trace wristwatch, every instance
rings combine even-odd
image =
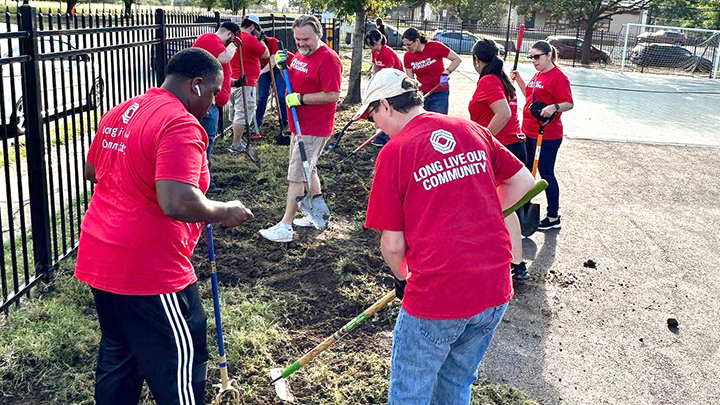
[[[560,107],[559,104],[555,103],[557,104],[554,104],[555,108],[556,108],[556,112],[559,112],[560,111]]]

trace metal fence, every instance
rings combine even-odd
[[[141,11],[129,14],[45,14],[28,5],[22,5],[15,14],[6,9],[0,20],[0,70],[3,76],[0,91],[0,130],[2,182],[0,186],[0,250],[0,311],[6,311],[40,281],[48,278],[56,264],[75,249],[78,242],[82,217],[88,206],[94,185],[84,180],[85,157],[101,115],[120,102],[141,94],[163,82],[168,59],[177,52],[190,46],[204,32],[214,32],[222,21],[232,19],[217,13],[189,14]],[[284,16],[280,17],[263,17],[263,27],[269,34],[284,37],[286,45],[292,52],[296,49],[289,30],[293,20]]]
[[[442,41],[449,43],[455,52],[462,54],[470,54],[475,41],[480,36],[493,39],[504,47],[509,52],[516,51],[516,41],[519,29],[515,25],[511,27],[462,22],[415,20],[402,19],[398,18],[384,20],[386,34],[388,41],[388,45],[398,49],[402,48],[402,34],[408,28],[413,27],[431,37],[438,34],[446,36]],[[574,45],[583,43],[584,31],[576,29],[568,29],[546,28],[542,29],[528,28],[524,34],[524,39],[520,50],[522,54],[529,52],[531,45],[538,40],[544,40],[551,36],[558,36],[562,37],[574,46],[562,55],[565,62],[574,64],[580,60],[580,48]],[[598,30],[593,33],[592,45],[600,51],[611,53],[613,48],[617,46],[619,34],[603,30]],[[365,25],[367,30],[375,27],[374,22],[368,20]]]

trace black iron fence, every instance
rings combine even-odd
[[[169,13],[159,9],[154,12],[142,11],[130,14],[45,14],[28,5],[22,5],[15,14],[6,9],[0,20],[0,70],[2,77],[0,88],[0,135],[2,172],[0,190],[0,251],[0,312],[30,293],[35,284],[49,277],[56,264],[77,247],[82,219],[94,187],[84,179],[85,157],[101,115],[120,102],[143,93],[163,81],[168,58],[190,45],[202,33],[215,31],[221,22],[230,18],[217,13],[191,14]],[[290,28],[293,19],[271,16],[263,18],[263,29],[285,40],[286,46],[292,51],[296,49]]]
[[[434,37],[447,44],[456,52],[460,54],[470,54],[473,46],[478,37],[485,37],[493,39],[505,48],[507,52],[514,52],[519,29],[515,26],[508,27],[504,26],[462,22],[415,20],[396,18],[384,20],[386,34],[389,46],[399,49],[402,49],[402,35],[406,29],[413,27],[430,37]],[[550,37],[556,37],[566,45],[561,57],[567,62],[574,63],[580,59],[580,47],[584,38],[584,31],[573,29],[544,28],[544,29],[529,28],[525,30],[523,42],[520,49],[521,53],[527,53],[534,42],[538,40],[544,40]],[[612,49],[617,46],[619,34],[603,30],[596,30],[592,38],[592,45],[601,52],[612,53]],[[376,28],[374,22],[367,20],[365,26],[367,30]]]

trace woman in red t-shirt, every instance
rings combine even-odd
[[[554,172],[554,168],[558,150],[562,142],[563,130],[561,119],[562,112],[570,110],[574,107],[569,79],[555,64],[557,56],[557,50],[546,41],[537,41],[531,48],[529,56],[537,72],[530,81],[526,84],[517,71],[512,71],[511,78],[517,82],[526,99],[526,104],[523,110],[523,118],[522,131],[527,137],[526,147],[528,158],[527,164],[531,169],[536,146],[539,129],[539,123],[530,110],[530,106],[535,100],[547,104],[541,111],[541,115],[548,118],[554,115],[552,121],[545,127],[538,169],[541,177],[548,182],[548,187],[545,191],[548,203],[547,217],[540,222],[539,230],[561,229],[559,210],[559,188]]]
[[[403,45],[408,51],[404,57],[404,67],[408,77],[417,79],[421,84],[420,89],[424,94],[424,110],[431,111],[447,114],[449,107],[449,76],[461,63],[460,57],[443,43],[435,41],[428,41],[427,37],[414,28],[409,28],[404,32],[402,37]],[[450,64],[446,69],[444,65],[444,59],[451,60]]]
[[[386,37],[378,30],[370,30],[365,37],[365,44],[371,49],[373,66],[372,71],[373,74],[384,68],[392,68],[400,70],[403,70],[403,65],[395,51],[386,45]]]
[[[492,39],[481,39],[474,46],[472,50],[474,68],[480,75],[476,90],[469,104],[469,111],[471,120],[490,130],[494,137],[523,163],[527,160],[525,145],[525,136],[521,133],[517,116],[517,99],[514,86],[503,69],[503,62],[498,56],[498,46]],[[522,238],[520,224],[517,216],[514,212],[504,220],[510,235],[513,248],[513,258],[511,264],[513,279],[518,280],[528,280],[529,276],[522,255]]]

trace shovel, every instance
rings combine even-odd
[[[244,83],[241,87],[245,120],[245,142],[246,146],[245,148],[245,152],[252,162],[259,168],[261,167],[260,159],[257,153],[254,149],[251,144],[251,131],[249,119],[248,112],[245,89]],[[242,44],[239,45],[240,51],[240,56],[239,54],[241,69],[241,75],[244,79],[245,77],[244,65],[242,55]]]
[[[296,131],[297,142],[301,156],[307,184],[307,190],[305,196],[297,196],[297,202],[302,213],[309,219],[316,229],[323,230],[328,226],[330,215],[329,209],[321,193],[315,196],[311,196],[311,186],[312,182],[310,166],[308,162],[296,109],[294,105],[291,110]],[[292,89],[289,77],[290,76],[286,65],[283,70],[288,94],[292,93]]]
[[[339,145],[340,141],[342,137],[346,131],[351,125],[355,121],[351,119],[342,129],[342,130],[337,133],[333,135],[334,139],[334,141],[329,143],[324,147],[323,152],[324,153],[328,153],[336,149]]]
[[[393,289],[371,306],[359,314],[345,325],[285,369],[277,368],[271,369],[270,374],[278,397],[285,401],[294,402],[295,398],[290,389],[285,379],[312,360],[338,340],[348,333],[355,329],[363,322],[373,315],[396,297],[396,291]],[[506,217],[531,200],[535,196],[544,190],[549,184],[544,180],[539,180],[530,191],[511,207],[503,211],[503,215]]]
[[[213,227],[212,223],[207,223],[207,238],[211,271],[211,276],[213,299],[219,355],[219,365],[221,377],[221,384],[212,385],[220,390],[212,404],[218,404],[222,403],[222,399],[227,396],[231,397],[233,403],[239,403],[240,395],[239,391],[233,387],[234,380],[229,379],[227,367],[227,358],[225,352],[222,324],[220,310],[218,279],[217,275],[215,257],[213,234]]]
[[[360,145],[353,150],[349,155],[342,159],[339,163],[343,162],[358,152],[382,133],[382,129],[377,129],[375,133]]]
[[[540,204],[529,203],[526,207],[518,211],[518,217],[521,227],[521,233],[524,237],[528,237],[535,233],[538,229],[540,221]],[[544,107],[544,105],[533,108],[531,105],[531,109],[538,120],[539,126],[538,136],[536,146],[532,170],[533,179],[536,176],[540,158],[541,148],[545,126],[551,122],[555,115],[555,113],[549,117],[543,117],[539,115],[539,111]],[[533,104],[540,103],[534,100]]]
[[[269,62],[267,63],[271,64],[270,68],[270,72],[272,88],[275,98],[278,113],[279,125],[280,129],[278,135],[275,136],[276,142],[277,144],[286,146],[290,144],[290,138],[285,135],[285,130],[282,119],[282,114],[280,101],[275,80],[274,70],[274,66]]]

